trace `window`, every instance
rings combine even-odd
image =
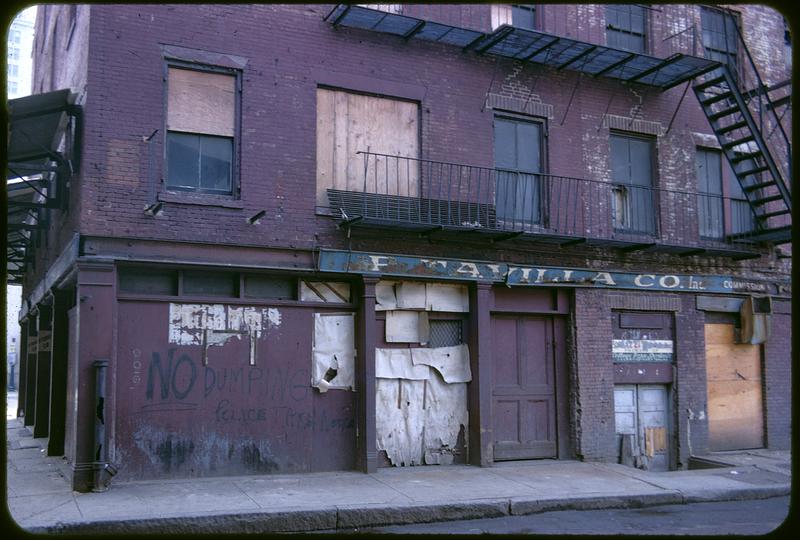
[[[653,188],[653,144],[651,140],[643,138],[613,134],[610,138],[613,191],[612,202],[614,229],[629,232],[655,234],[655,194]]]
[[[213,194],[230,195],[234,193],[234,150],[236,126],[237,101],[236,97],[237,77],[229,72],[214,72],[170,66],[168,72],[167,132],[166,153],[167,170],[166,183],[168,189]]]
[[[244,276],[244,296],[250,298],[262,298],[283,299],[292,300],[296,299],[296,294],[297,284],[294,278],[281,277],[253,274]]]
[[[746,199],[737,179],[726,160],[723,167],[721,152],[715,150],[697,149],[696,170],[698,186],[699,233],[702,238],[723,239],[726,232],[734,234],[752,231],[755,227],[755,220],[749,203]],[[754,165],[750,163],[749,167],[753,169]]]
[[[738,24],[734,14],[714,8],[706,7],[701,7],[702,41],[706,58],[718,61],[728,65],[732,74],[736,76],[738,70],[737,63]]]
[[[443,347],[456,346],[463,343],[462,328],[462,320],[431,319],[429,322],[430,335],[428,345],[430,347]]]
[[[9,64],[8,67],[8,76],[11,77],[18,77],[19,75],[19,68],[17,64]]]
[[[541,219],[540,173],[542,168],[542,127],[540,123],[497,116],[494,123],[494,150],[497,185],[496,190],[496,213],[498,218],[515,222],[519,221],[525,224],[540,223]]]
[[[325,88],[317,88],[317,206],[328,206],[327,189],[416,197],[419,193],[419,175],[417,159],[419,155],[419,117],[418,104],[414,102],[360,94]],[[368,152],[380,155],[370,155],[368,159],[361,152]]]
[[[493,30],[498,28],[503,25],[510,25],[518,28],[536,30],[536,6],[528,4],[492,4],[491,9],[491,25]]]
[[[122,293],[161,295],[178,295],[178,275],[177,271],[171,270],[152,270],[135,267],[128,268],[120,268],[118,273],[119,277],[119,288]]]
[[[608,46],[633,52],[646,53],[645,32],[645,23],[646,7],[631,4],[629,5],[606,5],[606,34]]]
[[[512,5],[512,24],[514,27],[533,30],[535,29],[536,16],[536,8],[532,5]]]
[[[18,83],[15,81],[8,81],[8,92],[9,96],[16,96],[16,95],[18,91]]]
[[[8,60],[11,61],[15,61],[19,60],[20,56],[20,48],[18,47],[10,47],[9,50]]]
[[[21,34],[20,30],[11,30],[9,33],[9,37],[8,42],[11,43],[16,44],[20,44],[21,42]]]
[[[235,273],[195,271],[184,271],[182,276],[183,294],[188,295],[212,296],[239,297],[238,288],[239,274]]]
[[[784,17],[784,38],[785,60],[785,66],[788,72],[792,70],[792,51],[791,34],[789,25]]]

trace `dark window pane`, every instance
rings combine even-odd
[[[204,189],[227,192],[231,192],[232,139],[221,137],[201,136],[200,187]]]
[[[651,144],[649,141],[630,139],[630,145],[631,167],[631,180],[634,185],[652,187],[652,165]]]
[[[183,273],[183,294],[236,297],[238,296],[238,274],[233,273],[211,272],[199,272],[187,271]]]
[[[510,121],[499,119],[495,119],[495,164],[497,168],[516,169],[516,141],[515,124]]]
[[[517,125],[517,168],[522,171],[531,172],[540,172],[540,126],[534,123],[520,122]]]
[[[168,152],[167,161],[168,172],[167,187],[197,188],[200,175],[199,167],[200,143],[198,135],[170,132],[168,136]]]
[[[611,136],[610,140],[612,175],[613,182],[627,184],[631,182],[630,173],[629,140],[625,138],[616,136]]]
[[[138,268],[120,268],[119,273],[119,284],[120,292],[127,293],[161,295],[177,295],[177,272],[168,270],[149,270]]]
[[[292,278],[256,275],[245,275],[245,289],[244,296],[254,298],[262,298],[283,299],[292,300],[296,299],[296,280]]]

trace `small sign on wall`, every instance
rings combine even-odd
[[[614,362],[671,362],[673,358],[673,340],[635,339],[614,339],[612,342],[612,354]]]

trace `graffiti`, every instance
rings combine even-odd
[[[206,366],[203,370],[203,397],[207,398],[216,392],[244,395],[262,395],[271,400],[284,401],[288,398],[299,403],[307,399],[310,391],[308,381],[310,376],[308,370],[304,369],[263,368],[254,366],[244,366],[236,368],[217,368]],[[147,400],[153,400],[156,393],[162,401],[172,398],[183,400],[191,393],[199,377],[198,365],[192,357],[185,353],[176,358],[176,348],[168,349],[165,362],[159,352],[153,352],[147,371],[146,396]],[[133,361],[134,374],[132,380],[136,382],[143,363],[137,359]]]
[[[289,428],[303,430],[313,430],[326,432],[331,431],[343,432],[354,427],[354,420],[351,416],[330,418],[325,410],[318,415],[311,412],[296,410],[288,406],[279,406],[262,408],[244,407],[236,407],[227,399],[222,399],[217,404],[215,411],[215,418],[217,422],[251,423],[256,422],[263,422],[271,429],[285,429]]]
[[[162,363],[161,358],[158,352],[153,352],[151,362],[148,369],[146,392],[146,398],[152,401],[156,375],[160,380],[160,396],[162,400],[168,400],[171,388],[173,394],[176,399],[181,400],[187,396],[194,386],[197,376],[197,369],[193,360],[188,355],[183,354],[174,362],[174,357],[175,349],[169,349],[167,353],[167,363],[165,367]],[[178,373],[181,367],[187,363],[190,371],[189,379],[183,388],[179,388],[178,378]]]
[[[272,400],[284,401],[287,396],[294,401],[302,401],[307,399],[310,389],[308,384],[309,373],[306,369],[285,370],[281,368],[262,368],[253,366],[234,368],[217,368],[206,366],[204,372],[204,397],[209,397],[214,391],[221,392],[238,393],[244,395],[262,394]]]
[[[142,365],[141,354],[141,350],[137,348],[133,348],[132,353],[134,359],[132,363],[133,370],[133,374],[131,379],[132,385],[138,385],[141,381]]]

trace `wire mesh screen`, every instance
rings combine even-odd
[[[430,339],[429,343],[430,347],[442,347],[458,345],[462,343],[462,322],[459,320],[430,320]]]

